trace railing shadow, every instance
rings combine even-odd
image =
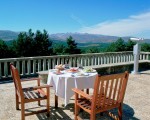
[[[55,107],[51,107],[50,117],[48,117],[47,118],[46,113],[42,114],[38,114],[37,116],[39,120],[72,120],[72,118],[74,119],[74,113],[73,115],[74,110],[74,105],[75,104],[71,103],[70,104],[63,108],[59,108],[55,109]],[[123,104],[123,120],[141,120],[135,117],[134,116],[135,113],[133,108],[126,104]],[[99,114],[96,115],[96,120],[114,120],[109,116],[107,115],[109,114],[104,113],[103,115]],[[90,117],[89,114],[83,111],[79,113],[81,114],[80,115],[83,120],[89,120]],[[112,113],[115,115],[118,115],[117,109],[113,109],[113,110],[108,111]],[[67,111],[71,112],[71,116],[72,114],[73,116],[71,118],[70,115],[65,112]]]
[[[4,84],[11,83],[14,81],[12,80],[8,79],[10,80],[3,79],[1,81],[0,79],[0,84]]]
[[[37,114],[38,119],[41,120],[72,120],[70,116],[71,115],[69,115],[64,111],[68,110],[70,110],[68,111],[73,113],[74,107],[73,108],[74,104],[70,104],[68,105],[66,106],[68,107],[60,108],[60,107],[56,109],[55,107],[51,107],[50,110],[50,117],[47,117],[46,113],[41,114]]]
[[[126,104],[123,104],[123,120],[141,120],[137,118],[134,116],[135,113],[133,108]],[[112,109],[114,110],[109,111],[116,115],[118,115],[118,110],[116,109]]]
[[[145,75],[150,75],[150,73],[139,73]]]
[[[135,117],[134,116],[134,109],[128,105],[127,104],[123,104],[123,120],[141,120]],[[99,114],[96,115],[96,120],[115,120],[113,118],[108,115],[108,114],[104,112],[104,114],[103,115]],[[89,114],[84,112],[82,114],[82,118],[86,119],[86,120],[90,118]],[[110,112],[114,115],[117,116],[118,114],[118,113],[117,109],[113,109],[108,112]]]

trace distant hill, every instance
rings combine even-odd
[[[67,38],[70,36],[72,36],[74,40],[78,43],[108,43],[115,42],[116,40],[120,38],[120,37],[114,36],[111,36],[96,34],[80,33],[58,33],[54,34],[50,34],[50,38],[53,40],[66,41],[66,37]],[[124,41],[126,42],[132,37],[134,36],[127,36],[125,37],[121,37]],[[150,39],[143,39],[145,40],[141,42],[143,42],[150,43]]]
[[[120,37],[115,36],[111,36],[96,34],[80,33],[57,33],[55,34],[51,34],[49,35],[50,39],[56,41],[60,41],[64,42],[66,41],[66,37],[67,38],[70,36],[72,36],[74,40],[78,43],[107,43],[114,42]],[[20,32],[16,32],[7,30],[0,30],[0,39],[1,39],[5,41],[13,40],[16,39],[19,33]],[[129,40],[130,37],[122,37],[122,39],[126,41]],[[147,40],[143,40],[146,42],[150,43],[150,39],[145,39]]]
[[[64,41],[66,41],[66,37],[67,38],[70,36],[72,36],[74,40],[78,43],[86,43],[88,42],[93,43],[97,43],[101,42],[99,43],[111,42],[116,40],[120,37],[112,36],[108,36],[95,34],[81,33],[57,33],[55,34],[51,34],[50,37],[52,39]]]
[[[17,32],[15,32],[7,30],[0,30],[0,39],[4,40],[5,41],[13,40],[16,39],[19,33]]]

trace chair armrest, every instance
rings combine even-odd
[[[43,86],[38,86],[32,87],[22,88],[25,90],[34,90],[44,88],[48,88],[52,86],[49,85],[41,85]]]
[[[41,79],[37,77],[33,77],[35,78],[23,78],[22,77],[21,82],[30,81],[35,81],[36,80],[37,81],[37,85],[40,86],[40,81]]]
[[[33,89],[37,89],[46,88],[53,87],[49,85],[43,85],[41,86],[37,86],[33,87]]]
[[[79,89],[75,88],[71,89],[76,93],[82,96],[83,97],[85,97],[87,99],[92,100],[92,97],[88,94],[87,94]]]
[[[30,81],[34,81],[35,80],[40,81],[40,78],[36,77],[37,78],[21,78],[21,82]]]

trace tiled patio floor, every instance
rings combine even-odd
[[[150,69],[149,71],[145,71],[138,75],[134,75],[130,74],[127,88],[124,101],[123,112],[123,120],[150,120]],[[14,87],[13,83],[8,81],[7,83],[1,82],[0,83],[0,120],[20,120],[21,118],[21,113],[19,109],[18,112],[15,108],[15,94]],[[74,109],[73,107],[74,97],[71,98],[70,103],[70,104],[65,107],[62,107],[63,101],[63,99],[59,98],[59,108],[57,109],[54,108],[54,92],[51,88],[50,103],[51,113],[49,118],[46,117],[46,114],[41,114],[29,116],[26,117],[26,120],[70,120],[74,119],[74,115],[73,113]],[[112,120],[108,116],[104,114],[104,116],[97,115],[97,119],[100,120],[100,119],[105,120]],[[81,116],[85,119],[89,119],[89,115],[87,113],[83,112],[82,111]],[[36,106],[37,108],[37,104],[30,104],[30,103],[25,106],[27,107]],[[24,86],[28,86],[29,84],[29,82],[27,82],[22,85]],[[45,105],[45,102],[43,102],[42,105]],[[112,112],[116,112],[116,110],[112,111]],[[35,82],[32,82],[32,86],[34,83]],[[31,86],[31,81],[30,84]]]

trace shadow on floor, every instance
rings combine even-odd
[[[70,104],[65,107],[63,108],[58,108],[56,109],[55,107],[51,107],[50,110],[50,117],[47,117],[46,113],[38,114],[37,115],[38,119],[41,120],[72,120],[70,116],[70,115],[66,114],[65,110],[69,111],[68,110],[70,111],[68,112],[72,112],[71,114],[72,116],[72,114],[74,110],[74,104]]]
[[[56,109],[53,107],[51,107],[50,117],[48,118],[46,115],[46,113],[42,114],[38,114],[37,116],[39,120],[73,120],[70,118],[73,118],[74,120],[74,114],[73,116],[74,108],[74,104],[70,104],[68,105],[64,108],[60,108]],[[139,120],[138,118],[134,117],[134,112],[133,108],[132,108],[128,105],[127,104],[123,104],[123,120]],[[105,113],[104,113],[102,117],[100,114],[97,114],[96,116],[96,120],[114,120],[110,117]],[[89,114],[83,111],[79,113],[81,114],[80,115],[83,120],[89,120],[90,117]],[[113,113],[114,115],[118,115],[117,110],[118,109],[114,109],[109,112]],[[68,113],[67,115],[65,111],[64,113],[65,110],[71,112],[72,117],[70,117],[70,116]]]
[[[150,73],[139,73],[141,74],[150,75]]]
[[[0,79],[0,84],[4,84],[11,83],[14,81],[9,79],[9,80]]]

